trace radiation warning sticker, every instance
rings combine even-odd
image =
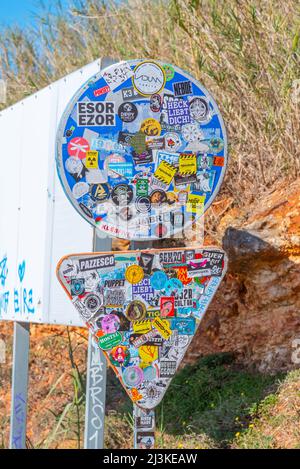
[[[86,152],[86,167],[90,169],[97,169],[98,167],[98,151],[94,150],[90,150]]]
[[[155,249],[139,251],[112,252],[71,255],[62,259],[58,267],[58,277],[65,291],[74,305],[74,314],[79,314],[92,332],[94,339],[118,377],[129,397],[143,409],[152,409],[162,400],[174,374],[179,366],[225,273],[227,264],[226,254],[221,249],[206,246],[205,248],[190,248]],[[113,306],[105,304],[108,297]],[[65,268],[72,265],[72,272]]]
[[[174,166],[163,160],[162,160],[158,167],[157,168],[154,174],[155,179],[156,178],[167,185],[170,185],[171,182],[176,173],[177,169]]]
[[[188,194],[205,195],[203,212],[209,207],[219,190],[226,170],[227,160],[227,142],[226,131],[218,108],[210,93],[190,74],[174,65],[156,60],[136,59],[116,63],[101,70],[80,87],[64,111],[57,132],[56,160],[59,177],[65,193],[78,213],[95,228],[108,236],[134,240],[153,240],[182,232],[201,216],[202,211],[195,210],[186,204]],[[185,201],[177,195],[186,190]]]
[[[187,175],[196,174],[197,170],[197,163],[196,154],[181,154],[179,158],[179,173],[182,175]]]

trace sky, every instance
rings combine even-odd
[[[40,9],[38,0],[0,0],[0,28],[6,25],[12,26],[17,25],[23,27],[29,26],[34,24],[34,12],[38,12]],[[42,0],[47,7],[54,3],[53,0]],[[62,6],[67,6],[69,2],[66,0],[61,0]]]

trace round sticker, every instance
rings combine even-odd
[[[125,277],[128,282],[132,284],[136,284],[140,282],[144,277],[144,273],[143,268],[137,265],[132,265],[127,268],[125,273]]]
[[[166,273],[162,271],[158,270],[159,271],[155,271],[150,278],[150,283],[153,288],[157,290],[161,290],[165,288],[165,285],[168,280],[168,277]]]
[[[110,314],[105,316],[101,319],[101,327],[104,333],[105,332],[106,334],[115,332],[119,329],[120,325],[120,320],[118,316],[114,314]]]
[[[171,233],[175,235],[199,219],[211,204],[219,190],[226,170],[227,160],[227,139],[223,121],[215,101],[207,90],[190,74],[174,65],[155,60],[137,59],[114,64],[97,73],[78,90],[65,110],[57,131],[57,145],[56,158],[59,177],[65,192],[76,210],[92,225],[107,235],[133,240],[153,240],[166,237]],[[194,210],[193,203],[200,199],[203,210]],[[183,190],[187,191],[185,202],[177,195]],[[168,210],[168,214],[162,214],[162,203]],[[131,210],[123,209],[130,204]]]
[[[145,134],[148,136],[159,136],[161,132],[161,126],[159,122],[156,119],[152,118],[147,118],[142,122],[140,130]]]
[[[138,114],[138,112],[137,108],[135,104],[130,102],[125,102],[120,105],[118,111],[118,115],[120,119],[124,122],[131,122],[135,120]]]
[[[135,300],[130,303],[127,307],[126,312],[126,317],[131,321],[139,321],[145,318],[146,314],[146,306],[141,301]]]
[[[121,346],[121,345],[113,348],[110,353],[110,360],[113,365],[118,366],[126,366],[129,362],[130,358],[130,354],[128,348],[125,346]]]
[[[132,388],[137,386],[143,382],[144,376],[143,370],[137,366],[131,366],[127,368],[126,368],[124,372],[123,373],[123,378],[124,382],[127,387]]]
[[[125,206],[129,204],[132,201],[133,197],[133,191],[131,187],[129,185],[125,184],[117,184],[113,189],[111,193],[111,198],[115,205],[120,206]]]
[[[139,64],[134,68],[133,84],[135,88],[141,95],[148,96],[158,93],[163,89],[166,81],[166,77],[164,69],[156,62],[149,61],[145,61]]]
[[[77,157],[83,160],[86,156],[86,152],[90,149],[89,144],[89,143],[86,139],[79,137],[75,137],[77,138],[72,138],[69,142],[67,146],[68,155]]]
[[[93,293],[91,293],[87,295],[84,300],[84,303],[87,309],[93,313],[97,312],[100,307],[101,307],[102,303],[101,298],[97,295]]]

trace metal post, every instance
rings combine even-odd
[[[30,340],[30,323],[14,322],[13,355],[12,381],[11,398],[10,436],[9,449],[26,449],[26,433],[27,411],[28,379],[29,350]]]
[[[84,449],[103,449],[104,445],[104,430],[105,410],[106,388],[106,376],[107,368],[105,356],[101,350],[95,345],[91,333],[89,335],[88,348],[87,371],[86,396]],[[94,229],[94,242],[93,251],[111,251],[112,246],[112,242],[111,238],[106,237]],[[116,62],[116,59],[106,57],[101,59],[101,69],[102,69]]]
[[[134,449],[154,449],[155,443],[155,409],[148,410],[144,410],[134,404],[133,412],[134,416]]]

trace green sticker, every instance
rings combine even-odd
[[[109,350],[111,349],[120,343],[121,343],[122,339],[122,336],[120,332],[117,332],[113,333],[107,334],[99,338],[98,343],[99,347],[103,350]]]
[[[148,179],[138,179],[136,185],[136,195],[139,196],[148,196],[148,188],[149,182],[148,184]]]
[[[175,70],[174,69],[171,65],[167,64],[163,65],[163,67],[166,77],[166,81],[168,81],[172,80],[175,74]]]

